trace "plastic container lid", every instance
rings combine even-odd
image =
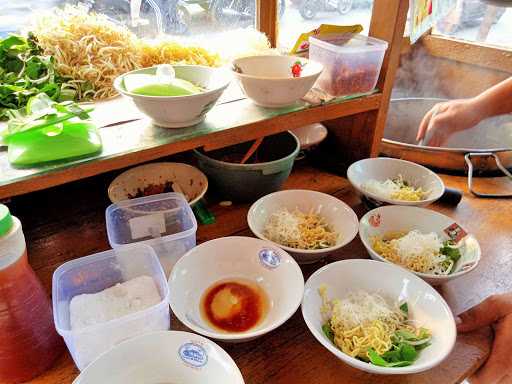
[[[314,44],[326,49],[337,52],[358,52],[379,51],[386,50],[388,46],[388,42],[379,39],[358,34],[346,33],[342,34],[328,34],[320,36],[311,36],[309,39],[311,44]]]
[[[13,219],[8,207],[2,204],[0,204],[0,236],[4,236],[5,235],[10,231],[13,226]]]
[[[183,195],[178,193],[166,193],[127,200],[109,206],[106,211],[106,219],[109,242],[113,247],[165,237],[166,241],[171,241],[194,235],[197,229],[197,221],[188,203]]]

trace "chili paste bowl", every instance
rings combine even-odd
[[[422,372],[437,366],[449,355],[454,346],[456,338],[456,329],[454,317],[448,305],[439,293],[423,280],[406,270],[387,263],[383,263],[371,260],[354,259],[335,262],[327,265],[315,272],[306,282],[302,309],[302,313],[308,328],[320,344],[344,363],[360,370],[374,374],[412,374]],[[325,290],[329,300],[338,299],[343,300],[350,293],[363,291],[369,294],[378,294],[391,306],[400,304],[400,311],[406,312],[408,319],[418,328],[425,327],[431,335],[423,349],[418,350],[414,360],[408,366],[381,366],[352,357],[341,350],[324,330],[329,320],[321,312],[323,301],[319,293],[319,289]]]
[[[291,256],[270,242],[248,237],[225,237],[206,242],[192,249],[175,264],[169,279],[171,309],[178,319],[191,330],[207,337],[227,342],[242,342],[252,340],[277,328],[290,318],[297,310],[302,299],[304,283],[303,275],[298,265]]]

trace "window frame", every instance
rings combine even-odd
[[[474,41],[470,41],[434,34],[430,33],[422,37],[420,41],[423,46],[431,56],[474,65],[503,72],[512,73],[512,48],[502,47],[486,44]]]

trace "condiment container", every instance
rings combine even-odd
[[[329,34],[318,37],[310,37],[309,58],[324,65],[324,70],[315,84],[333,96],[338,96],[369,92],[373,90],[377,83],[385,53],[388,46],[387,42],[378,39],[357,34]]]
[[[20,221],[15,217],[11,215],[7,206],[0,204],[0,383],[19,383],[28,381],[40,374],[50,367],[63,351],[63,344],[53,325],[50,301],[43,287],[28,262],[25,239]]]
[[[166,276],[168,277],[172,268],[179,258],[196,245],[197,222],[191,208],[182,194],[176,193],[164,193],[155,195],[127,200],[109,206],[106,211],[106,221],[108,238],[111,246],[115,249],[126,246],[143,243],[153,248],[161,263]]]
[[[169,292],[167,281],[162,268],[152,248],[144,245],[135,245],[131,247],[110,250],[70,261],[60,266],[53,275],[53,303],[54,319],[57,331],[62,335],[77,367],[82,370],[101,354],[120,342],[139,335],[155,331],[170,329],[170,317],[168,300]],[[102,323],[93,325],[77,330],[72,330],[70,323],[70,303],[73,297],[82,294],[90,294],[100,292],[115,285],[135,278],[141,276],[149,276],[153,278],[161,297],[161,301],[157,304],[144,310]]]

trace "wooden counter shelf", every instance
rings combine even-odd
[[[276,330],[254,341],[240,344],[222,344],[239,366],[247,384],[332,384],[337,383],[358,384],[369,383],[452,384],[461,382],[463,378],[477,369],[486,359],[491,347],[491,333],[489,329],[458,336],[455,348],[449,357],[439,366],[422,374],[403,376],[373,376],[349,367],[337,359],[319,344],[307,329],[299,310],[290,320]],[[109,249],[105,230],[104,211],[109,202],[106,193],[107,184],[116,174],[111,173],[47,190],[13,198],[10,207],[23,222],[29,250],[30,261],[49,293],[53,271],[65,261]],[[508,275],[512,264],[510,257],[512,225],[512,208],[507,200],[478,199],[467,193],[465,177],[441,175],[447,186],[465,190],[463,201],[455,208],[435,203],[431,208],[453,217],[465,225],[480,241],[484,256],[478,269],[472,273],[445,285],[441,291],[455,313],[470,307],[490,294],[511,290],[512,283]],[[365,211],[346,179],[298,162],[284,188],[312,189],[331,194],[348,203],[361,216]],[[236,235],[251,235],[246,222],[246,215],[249,205],[237,203],[230,207],[222,207],[210,196],[208,206],[217,218],[216,224],[198,226],[198,243],[223,236]],[[67,351],[53,369],[30,383],[35,384],[70,384],[78,373]],[[368,256],[359,239],[355,239],[338,254],[323,263],[345,258],[367,258]],[[499,178],[475,181],[484,184],[476,186],[484,190],[507,184]],[[323,264],[301,266],[306,278]],[[172,315],[171,328],[181,330],[185,329]]]
[[[92,157],[22,169],[12,168],[8,162],[6,149],[0,150],[0,199],[40,190],[117,169],[200,147],[210,150],[250,140],[317,122],[348,116],[379,109],[382,97],[380,93],[371,92],[367,94],[343,97],[324,105],[311,107],[302,101],[295,106],[274,110],[258,107],[245,98],[219,104],[208,114],[205,122],[196,126],[180,129],[169,129],[153,126],[148,119],[143,117],[128,100],[120,97],[98,104],[93,118],[101,128],[100,132],[103,143],[102,153]],[[114,124],[122,120],[131,122]]]

